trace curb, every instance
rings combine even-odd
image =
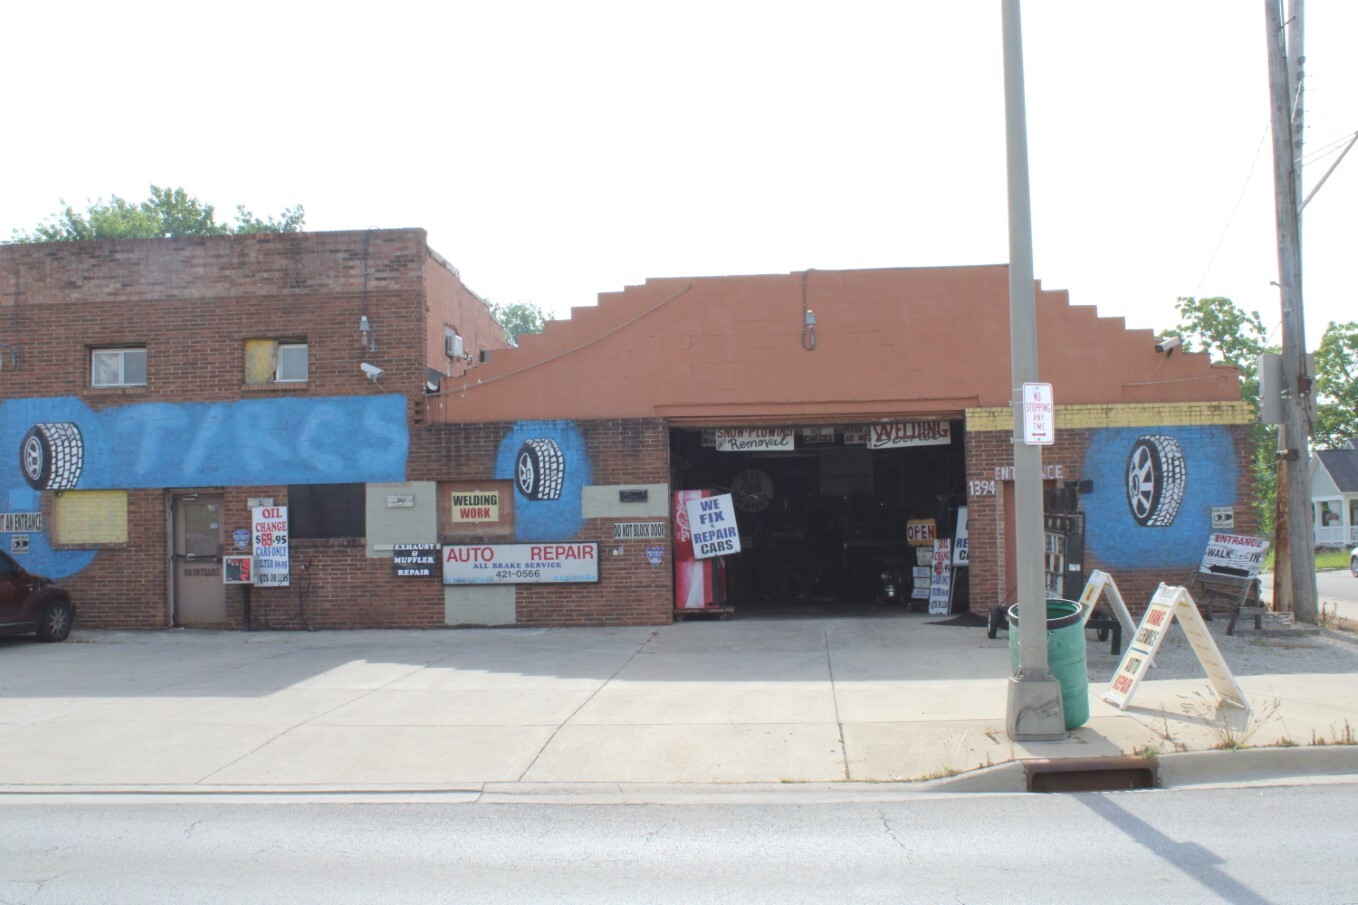
[[[644,804],[826,804],[979,795],[1029,794],[1024,761],[1012,761],[949,777],[921,782],[863,783],[483,783],[457,787],[372,784],[358,788],[332,785],[249,787],[213,785],[0,785],[0,806],[26,803],[164,801],[180,799],[211,800],[223,803],[312,802],[316,803],[561,804],[595,805]],[[1287,784],[1328,778],[1358,780],[1358,745],[1204,751],[1158,756],[1159,789]]]

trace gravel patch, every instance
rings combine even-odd
[[[1281,620],[1277,615],[1265,615],[1263,629],[1255,629],[1251,617],[1241,617],[1234,636],[1226,635],[1227,617],[1218,615],[1208,626],[1212,636],[1233,674],[1237,676],[1280,674],[1333,674],[1358,672],[1358,634]],[[1157,654],[1153,677],[1157,679],[1189,679],[1206,675],[1177,621],[1164,639]],[[1097,642],[1092,631],[1087,636],[1087,660],[1090,682],[1108,682],[1112,677],[1122,657],[1110,654],[1110,642]],[[1123,653],[1128,640],[1124,637]]]

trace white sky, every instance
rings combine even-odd
[[[595,2],[185,3],[14,4],[7,12],[0,78],[6,87],[0,173],[0,237],[31,228],[60,208],[115,194],[141,201],[152,183],[184,188],[229,218],[238,203],[263,216],[300,202],[314,230],[421,226],[477,293],[496,302],[532,301],[558,314],[648,277],[1004,262],[1008,260],[999,0]],[[1177,295],[1226,295],[1278,322],[1263,4],[1256,0],[1166,0],[1143,3],[1027,0],[1023,4],[1036,276],[1134,327],[1170,328]],[[1358,2],[1311,0],[1306,4],[1308,191],[1334,160],[1337,143],[1358,129]],[[1357,152],[1344,161],[1305,212],[1307,346],[1314,348],[1327,320],[1358,320],[1349,268],[1358,212]]]

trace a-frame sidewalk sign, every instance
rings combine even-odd
[[[1249,703],[1226,663],[1195,603],[1185,588],[1170,586],[1162,583],[1153,597],[1103,698],[1121,709],[1126,709],[1173,622],[1177,618],[1220,701],[1240,709],[1247,719],[1250,713]]]

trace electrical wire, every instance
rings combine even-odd
[[[1262,150],[1271,131],[1271,125],[1266,125],[1262,135],[1240,193],[1194,291],[1193,296],[1200,297],[1202,287],[1206,280],[1228,233],[1235,220],[1250,184]]]

